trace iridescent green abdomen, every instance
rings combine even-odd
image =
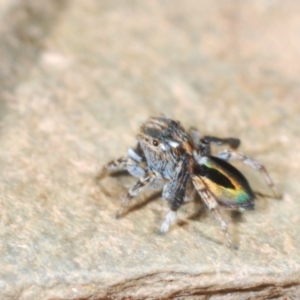
[[[210,156],[208,157],[202,157],[199,162],[199,164],[194,165],[194,174],[199,176],[208,189],[220,203],[232,208],[241,209],[254,209],[254,201],[255,195],[246,178],[237,169],[227,162],[217,157]]]

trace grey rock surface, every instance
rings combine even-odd
[[[300,122],[299,7],[298,1],[148,1],[77,0],[69,1],[17,1],[2,0],[0,4],[0,125],[0,299],[272,299],[300,299],[300,187],[299,183],[300,165],[299,126]],[[127,148],[135,145],[135,134],[142,121],[160,112],[177,119],[186,127],[195,126],[203,133],[219,136],[235,136],[242,139],[241,151],[264,162],[283,197],[279,200],[263,197],[257,198],[255,211],[246,212],[239,219],[223,211],[239,249],[233,252],[226,245],[221,231],[210,214],[203,209],[197,218],[193,215],[198,205],[186,204],[178,214],[178,221],[166,236],[159,236],[157,232],[167,210],[167,203],[147,193],[133,201],[131,211],[121,220],[114,219],[126,190],[135,182],[131,177],[108,177],[97,183],[95,178],[102,165],[109,160],[126,154]],[[269,194],[268,190],[259,174],[238,164],[256,190]]]

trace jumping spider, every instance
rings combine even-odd
[[[168,201],[170,209],[160,229],[161,234],[167,232],[171,224],[175,220],[176,212],[188,197],[192,190],[196,190],[207,207],[219,223],[231,246],[233,246],[226,222],[225,222],[219,209],[219,204],[231,209],[242,211],[254,209],[254,201],[255,195],[246,178],[234,167],[227,161],[239,160],[256,170],[260,171],[269,187],[273,189],[273,183],[264,166],[256,160],[236,151],[240,143],[238,138],[221,138],[209,136],[202,137],[196,129],[191,129],[188,134],[178,121],[162,116],[149,118],[140,128],[137,135],[138,144],[135,150],[129,148],[127,156],[111,161],[103,167],[98,177],[101,178],[108,173],[122,170],[126,170],[133,176],[140,179],[130,188],[117,215],[121,216],[125,207],[129,204],[130,200],[141,192],[146,187],[162,188],[162,196]],[[222,151],[216,156],[211,155],[211,144],[220,145],[227,144],[230,148]]]

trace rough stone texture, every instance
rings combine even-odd
[[[300,120],[299,1],[181,1],[177,0],[122,1],[2,0],[0,4],[0,106],[0,177],[0,299],[7,299],[183,299],[300,299],[300,187],[299,183],[300,161],[299,124]],[[97,184],[94,177],[104,163],[126,153],[126,148],[135,144],[134,135],[140,123],[150,116],[162,113],[180,120],[187,127],[195,125],[205,134],[240,137],[243,142],[241,150],[264,162],[283,196],[282,200],[258,198],[257,209],[238,218],[224,212],[240,250],[232,252],[224,243],[224,237],[211,215],[202,209],[196,218],[193,203],[185,205],[179,213],[177,222],[166,236],[158,236],[157,232],[168,206],[157,197],[142,196],[132,203],[132,209],[123,219],[116,221],[114,215],[126,190],[134,181],[129,177],[110,177]],[[257,190],[269,193],[258,173],[239,165]]]

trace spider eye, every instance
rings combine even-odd
[[[159,143],[157,140],[153,140],[152,144],[156,147],[157,145],[158,147]]]

